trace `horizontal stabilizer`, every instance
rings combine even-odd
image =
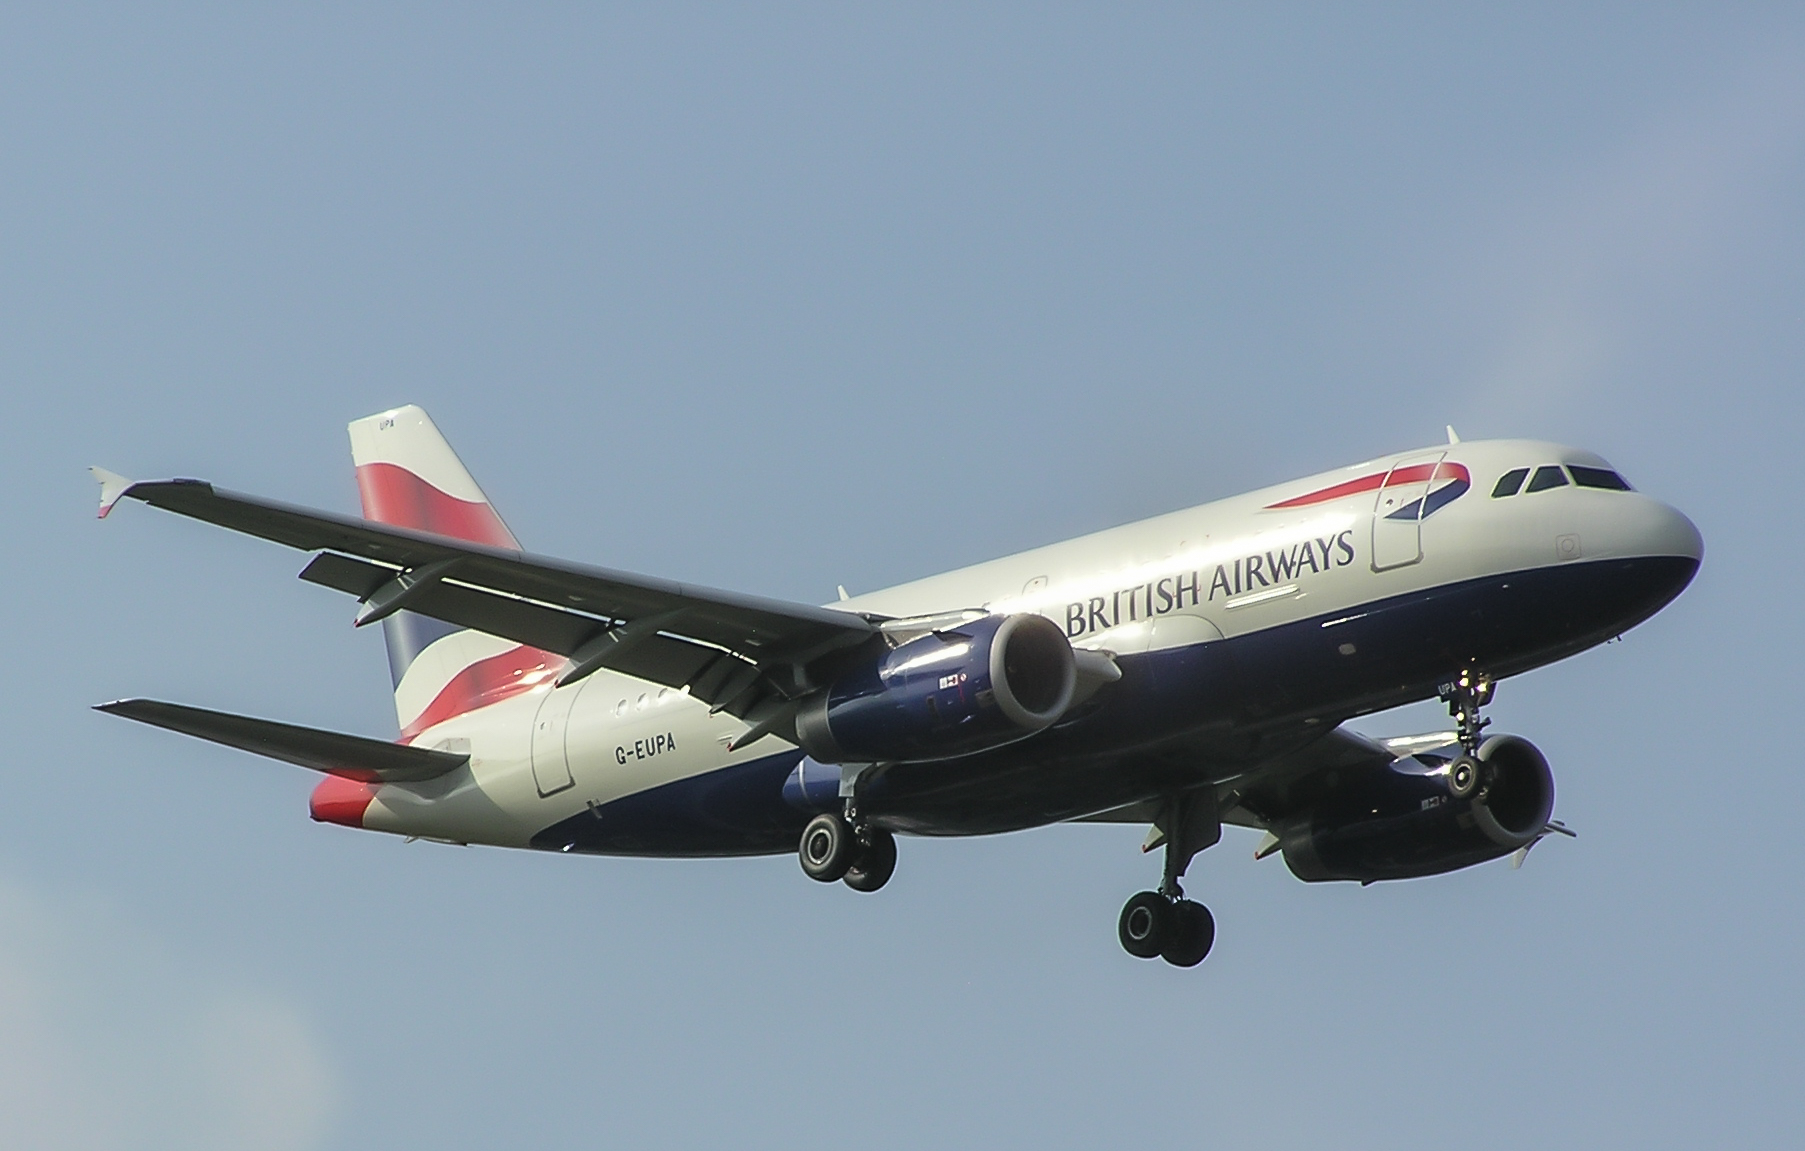
[[[132,699],[97,705],[97,710],[326,773],[363,782],[415,782],[442,776],[466,764],[470,756],[413,747],[370,738],[337,733],[152,700]]]

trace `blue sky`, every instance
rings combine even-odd
[[[0,470],[12,494],[1,570],[7,803],[0,805],[0,1142],[45,1147],[748,1146],[1099,1145],[1133,1133],[1221,1148],[1577,1145],[1633,1148],[1798,1144],[1805,1132],[1795,1081],[1804,806],[1796,780],[1805,303],[1805,20],[1781,7],[1291,8],[1098,7],[422,8],[73,7],[0,13]],[[1503,685],[1493,716],[1549,753],[1575,840],[1542,845],[1527,863],[1371,888],[1302,885],[1234,830],[1191,871],[1221,925],[1216,953],[1188,973],[1125,959],[1112,936],[1119,903],[1157,875],[1134,827],[1065,827],[974,841],[903,841],[898,878],[877,898],[808,883],[793,861],[615,861],[445,848],[310,824],[307,773],[96,716],[89,704],[138,693],[381,736],[395,729],[380,638],[350,629],[351,604],[295,579],[299,555],[135,507],[96,525],[88,463],[143,477],[186,475],[323,508],[355,507],[344,423],[407,401],[425,405],[534,551],[816,602],[1441,438],[1537,436],[1590,446],[1700,523],[1709,556],[1691,591],[1625,640]],[[1434,729],[1442,717],[1427,705],[1360,721],[1376,735]]]

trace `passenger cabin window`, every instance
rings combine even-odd
[[[1532,493],[1560,486],[1566,486],[1569,482],[1565,474],[1559,466],[1548,465],[1537,468],[1525,491]]]
[[[1631,491],[1631,487],[1619,474],[1609,469],[1578,465],[1567,465],[1575,484],[1582,487],[1621,491]]]
[[[1508,472],[1498,480],[1491,494],[1493,498],[1501,498],[1516,495],[1528,474],[1529,468],[1518,468]]]

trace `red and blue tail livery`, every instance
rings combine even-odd
[[[1142,823],[1163,861],[1156,884],[1126,901],[1116,927],[1128,954],[1192,967],[1212,949],[1215,920],[1181,885],[1192,858],[1237,826],[1261,835],[1255,859],[1279,855],[1300,880],[1370,882],[1434,875],[1527,852],[1555,832],[1553,768],[1528,739],[1489,732],[1484,712],[1500,683],[1622,635],[1678,597],[1703,560],[1702,538],[1683,513],[1633,488],[1597,454],[1540,440],[1449,441],[823,605],[772,599],[525,552],[424,410],[409,405],[350,424],[362,516],[315,511],[186,480],[135,483],[101,469],[102,513],[126,498],[313,553],[301,576],[359,600],[358,624],[383,623],[400,734],[390,742],[146,699],[115,701],[100,710],[323,772],[310,806],[315,820],[409,837],[582,855],[741,856],[795,851],[806,876],[864,893],[884,888],[898,863],[898,838],[991,834],[1077,820]],[[1439,697],[1450,711],[1448,731],[1376,740],[1343,725],[1375,711]]]
[[[364,519],[509,551],[520,551],[518,542],[423,408],[409,405],[352,422],[348,429]],[[409,741],[449,719],[532,690],[560,672],[566,661],[554,654],[403,609],[382,620],[403,741]]]

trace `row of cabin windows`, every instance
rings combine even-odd
[[[645,711],[652,698],[649,694],[643,693],[638,696],[636,701],[632,706],[639,711]],[[625,699],[620,699],[614,710],[615,717],[624,717],[629,709],[629,701]],[[662,703],[672,694],[672,690],[668,688],[661,688],[656,695],[656,702]]]
[[[1582,487],[1618,491],[1631,491],[1631,487],[1619,474],[1609,469],[1573,464],[1564,466],[1546,465],[1535,468],[1532,477],[1530,468],[1513,469],[1499,479],[1492,492],[1493,499],[1514,496],[1521,490],[1532,493],[1569,484],[1569,472],[1572,484]],[[1527,476],[1529,481],[1525,489],[1524,482]]]

